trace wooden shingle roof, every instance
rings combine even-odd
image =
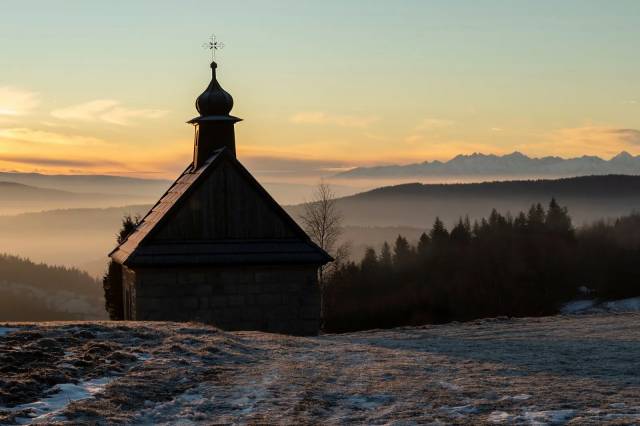
[[[323,264],[332,260],[330,256],[311,241],[306,234],[227,149],[223,148],[214,153],[202,166],[194,170],[192,164],[185,170],[144,217],[133,233],[108,255],[115,261],[128,266],[193,265],[243,264],[282,264],[292,263]],[[172,222],[192,218],[196,219],[188,231]],[[274,223],[272,232],[250,232],[253,227],[268,227],[270,223]],[[242,195],[234,194],[228,182],[233,176],[236,187],[242,190]],[[235,227],[230,228],[223,223],[221,228],[220,221],[229,222],[229,218],[235,219]],[[243,202],[241,195],[249,199],[246,207],[237,204]],[[210,226],[209,222],[218,221],[218,228]],[[197,198],[205,196],[204,203]],[[239,218],[234,217],[236,210]]]

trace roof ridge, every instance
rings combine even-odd
[[[223,147],[215,152],[201,167],[194,169],[192,162],[180,175],[147,213],[133,232],[119,245],[113,250],[109,254],[113,259],[124,264],[148,239],[154,235],[183,202],[215,168],[215,164],[219,163],[223,158],[227,157],[231,166],[244,178],[264,201],[285,224],[290,227],[296,237],[289,238],[259,239],[251,239],[239,240],[245,243],[249,242],[288,241],[297,241],[306,243],[317,252],[320,257],[326,260],[332,259],[326,252],[311,240],[307,234],[300,226],[251,174],[242,164],[227,148]],[[234,242],[232,238],[221,240],[206,240],[210,242]],[[184,244],[187,240],[176,240],[176,244]]]

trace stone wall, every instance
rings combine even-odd
[[[294,267],[193,268],[136,269],[134,274],[130,269],[123,273],[124,281],[133,285],[135,298],[132,319],[141,320],[198,321],[212,324],[226,330],[256,330],[299,335],[313,335],[318,333],[320,324],[320,297],[315,266]]]

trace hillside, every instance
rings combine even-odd
[[[300,338],[254,332],[225,332],[199,324],[112,322],[77,323],[8,324],[0,330],[0,423],[45,423],[190,424],[194,423],[257,424],[406,424],[630,424],[640,422],[640,375],[640,314],[624,314],[488,320],[465,323]]]
[[[552,178],[574,176],[616,174],[627,174],[636,175],[640,174],[640,156],[633,156],[624,151],[608,160],[595,156],[585,156],[567,159],[551,156],[539,158],[531,158],[519,152],[501,156],[476,153],[469,155],[459,155],[445,162],[439,161],[426,162],[403,165],[394,165],[370,167],[359,167],[336,175],[337,178],[357,179],[370,178],[383,178],[387,179],[413,177],[463,177],[476,176],[510,178],[529,176],[547,177]]]
[[[0,254],[0,321],[33,321],[54,320],[105,319],[102,285],[87,274],[77,270],[34,263],[26,259]]]
[[[149,205],[133,205],[123,207],[103,208],[62,209],[35,213],[27,213],[10,216],[0,216],[0,247],[3,251],[31,258],[36,261],[77,267],[87,271],[95,276],[102,275],[107,262],[106,256],[115,243],[115,235],[125,214],[142,214],[148,210]]]
[[[6,251],[48,263],[79,267],[94,276],[101,276],[108,260],[106,256],[115,244],[115,232],[119,229],[122,218],[125,214],[144,214],[152,206],[148,205],[132,205],[123,207],[105,208],[62,209],[35,213],[28,213],[10,216],[0,216],[0,246]],[[416,240],[420,234],[422,229],[403,227],[369,227],[347,226],[344,231],[343,240],[351,241],[354,258],[360,258],[367,245],[377,246],[386,240],[392,241],[399,233]]]
[[[35,173],[0,172],[0,181],[19,183],[25,185],[72,192],[89,193],[98,193],[135,196],[154,197],[161,195],[163,191],[167,189],[171,182],[167,180],[157,179],[146,179],[107,175],[50,175]]]
[[[57,208],[92,207],[101,207],[116,206],[137,203],[148,203],[155,202],[171,184],[172,180],[158,179],[149,179],[110,175],[50,175],[34,173],[0,172],[0,182],[19,184],[23,186],[34,187],[47,194],[46,190],[52,190],[60,196],[76,197],[75,203],[66,205],[61,204],[53,205],[39,204],[35,203],[21,210],[15,208],[10,211],[0,206],[0,214],[15,214],[28,211],[50,210]],[[290,204],[301,202],[308,198],[315,188],[315,183],[296,183],[283,181],[282,176],[277,176],[277,179],[267,173],[263,177],[264,171],[259,169],[255,171],[260,181],[267,189],[272,196],[281,203]],[[338,195],[350,195],[358,192],[358,186],[350,186],[334,185],[334,189]],[[77,203],[82,195],[102,194],[104,201],[100,197],[94,198],[99,204]],[[29,191],[24,187],[24,199],[29,200]]]
[[[110,193],[82,192],[73,192],[65,190],[46,188],[27,185],[19,183],[0,181],[0,198],[3,202],[0,206],[0,215],[7,215],[61,208],[98,207],[106,207],[133,204],[143,202],[151,202],[152,198],[148,196],[127,195]]]
[[[566,205],[577,224],[586,223],[604,218],[620,216],[640,209],[640,176],[616,175],[589,176],[548,180],[529,180],[458,184],[424,184],[416,183],[385,187],[338,199],[338,205],[343,214],[346,224],[360,226],[408,226],[425,228],[431,226],[437,215],[449,225],[462,216],[469,215],[471,220],[487,216],[493,207],[503,212],[516,212],[528,209],[531,204],[539,202],[545,205],[555,196],[562,205]],[[293,206],[288,209],[295,215],[302,211],[301,206]]]
[[[566,206],[577,225],[609,217],[617,217],[640,209],[640,176],[619,176],[611,175],[547,180],[494,182],[470,184],[409,184],[386,187],[338,199],[338,205],[343,215],[346,227],[342,241],[352,241],[354,258],[359,259],[367,246],[378,247],[384,241],[391,241],[400,233],[414,241],[423,230],[430,228],[437,215],[449,226],[461,216],[469,215],[472,220],[488,216],[493,207],[502,212],[526,210],[532,203],[539,202],[545,205],[555,196],[561,204]],[[149,204],[110,208],[65,209],[0,217],[0,246],[4,251],[29,257],[38,261],[79,267],[95,275],[101,275],[107,262],[106,254],[114,246],[115,235],[124,214],[143,214],[150,208]],[[297,219],[302,209],[300,204],[284,208]]]

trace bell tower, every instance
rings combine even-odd
[[[212,79],[205,91],[196,99],[196,108],[200,115],[187,122],[195,125],[194,151],[193,162],[194,170],[199,168],[216,150],[225,147],[235,156],[236,154],[234,124],[242,120],[229,114],[233,106],[233,97],[221,87],[216,78],[216,71],[217,65],[215,61],[211,62]]]

